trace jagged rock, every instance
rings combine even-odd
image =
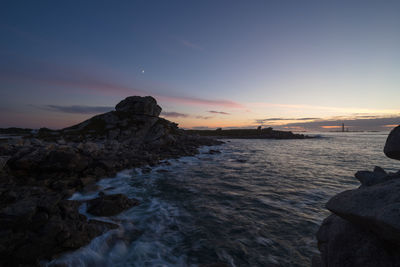
[[[72,168],[75,172],[79,172],[84,169],[88,166],[88,159],[73,149],[69,147],[61,148],[51,151],[48,155],[44,162],[41,162],[41,169],[47,171],[62,171],[69,172]]]
[[[99,150],[103,149],[105,147],[102,145],[94,142],[90,142],[90,141],[88,142],[81,143],[76,147],[80,150],[85,154],[87,155],[91,155],[96,153],[100,151]]]
[[[311,266],[314,267],[323,267],[325,266],[322,261],[321,255],[317,254],[315,255],[313,255],[311,262]]]
[[[343,218],[355,224],[369,229],[381,238],[395,243],[400,244],[400,179],[394,179],[383,183],[377,184],[373,186],[358,189],[354,190],[350,190],[340,193],[329,200],[326,206],[329,210]]]
[[[8,160],[7,165],[19,176],[29,176],[55,173],[55,174],[77,172],[84,170],[89,165],[89,159],[81,153],[74,149],[68,146],[54,146],[52,147],[39,147],[28,153],[17,154]]]
[[[135,115],[145,115],[158,117],[160,115],[161,111],[162,110],[160,106],[158,106],[156,101],[153,97],[149,96],[144,97],[136,96],[130,96],[132,97],[128,97],[124,100],[123,100],[115,106],[116,111],[127,112],[128,112]]]
[[[0,261],[3,266],[18,266],[21,264],[37,265],[39,259],[50,259],[54,256],[62,252],[75,249],[87,244],[95,237],[108,230],[117,227],[117,225],[95,221],[87,221],[85,216],[78,213],[78,206],[82,204],[75,201],[61,200],[62,196],[48,190],[41,188],[34,188],[25,187],[17,189],[16,198],[20,198],[0,210]]]
[[[103,192],[98,198],[88,201],[88,207],[87,211],[92,214],[98,216],[111,216],[116,215],[127,209],[128,209],[139,204],[138,200],[128,198],[124,195],[120,194],[106,195]]]
[[[356,172],[355,177],[359,180],[363,187],[364,186],[371,186],[376,184],[383,183],[390,180],[400,178],[400,175],[397,173],[387,173],[380,167],[376,166],[373,172],[367,171],[360,171]]]
[[[375,166],[373,172],[377,173],[386,174],[388,173],[383,169],[383,168],[379,166]]]
[[[313,260],[313,267],[365,267],[388,266],[396,266],[400,259],[399,248],[383,241],[374,234],[335,215],[331,215],[324,220],[317,234],[318,246],[321,253],[320,261],[317,259]]]
[[[386,141],[384,148],[384,152],[387,157],[394,159],[400,160],[400,126],[397,126],[391,131]]]
[[[0,211],[0,225],[5,228],[9,228],[13,229],[17,228],[26,227],[30,224],[33,216],[37,210],[36,202],[35,204],[31,199],[24,199],[11,204],[1,210]]]
[[[7,162],[11,157],[9,156],[0,156],[0,171],[2,171]]]

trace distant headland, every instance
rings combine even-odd
[[[265,128],[258,127],[257,129],[230,129],[224,130],[220,128],[213,130],[185,130],[190,134],[195,134],[201,136],[208,136],[217,138],[222,139],[297,139],[314,138],[303,134],[295,134],[289,131],[282,131],[274,130],[271,127]]]

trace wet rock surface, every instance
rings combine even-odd
[[[96,116],[76,125],[60,130],[40,129],[37,133],[27,134],[22,138],[14,138],[0,144],[0,266],[36,266],[42,259],[51,259],[64,252],[76,249],[87,244],[95,237],[117,226],[112,224],[88,219],[78,212],[79,202],[67,200],[74,192],[87,188],[99,179],[111,176],[123,169],[148,165],[153,166],[163,159],[194,155],[202,145],[217,145],[223,143],[214,139],[189,135],[174,123],[159,117],[161,109],[153,97],[128,97],[117,105],[116,110]],[[135,200],[129,199],[122,195],[103,195],[96,199],[88,202],[88,212],[101,216],[113,216],[139,203]]]
[[[333,214],[324,220],[317,234],[318,245],[321,255],[313,258],[313,267],[340,266],[400,266],[400,172],[388,173],[380,167],[375,167],[373,171],[358,171],[354,176],[360,181],[361,185],[358,189],[350,190],[340,193],[330,199],[326,206]],[[384,154],[393,159],[400,159],[400,128],[396,127],[389,135],[384,148]]]
[[[19,266],[19,264],[33,265],[37,265],[40,259],[50,258],[65,251],[76,249],[88,243],[95,237],[110,229],[118,227],[117,225],[88,219],[78,212],[78,207],[81,203],[64,199],[61,195],[51,191],[43,187],[17,187],[7,192],[2,192],[2,207],[0,210],[0,259],[3,266]]]
[[[111,216],[116,215],[120,213],[125,210],[137,205],[139,205],[139,201],[134,199],[130,199],[123,195],[122,194],[106,195],[102,192],[99,197],[95,199],[87,201],[88,207],[87,211],[92,214],[98,216]]]

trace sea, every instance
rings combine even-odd
[[[325,203],[334,195],[345,190],[357,188],[360,184],[354,175],[357,170],[373,170],[374,166],[380,166],[391,173],[400,170],[400,162],[385,157],[383,149],[388,133],[379,132],[369,133],[349,133],[315,133],[316,138],[300,140],[273,140],[269,139],[255,140],[226,140],[224,145],[212,147],[201,147],[199,155],[164,161],[158,166],[124,170],[116,176],[100,180],[96,191],[75,193],[70,199],[83,200],[95,198],[101,190],[108,194],[121,193],[140,201],[140,205],[132,208],[114,217],[96,217],[86,213],[86,205],[82,204],[79,210],[90,218],[116,223],[120,227],[96,238],[88,245],[76,251],[64,254],[51,262],[42,262],[44,266],[206,266],[220,263],[229,266],[310,266],[312,256],[318,252],[315,235],[323,219],[331,213],[325,207]],[[221,152],[209,154],[210,149]]]

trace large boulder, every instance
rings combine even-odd
[[[162,109],[161,108],[153,97],[149,96],[144,97],[136,96],[132,96],[126,98],[119,103],[115,106],[116,111],[127,112],[128,112],[135,115],[145,115],[158,117],[160,114]]]
[[[138,200],[128,198],[124,195],[120,194],[106,195],[102,192],[98,198],[88,201],[88,207],[87,211],[92,214],[98,216],[111,216],[116,215],[127,209],[128,209],[139,204]]]
[[[77,249],[82,246],[87,245],[92,239],[110,229],[114,229],[118,225],[91,220],[80,214],[78,208],[82,204],[76,201],[62,200],[62,196],[42,187],[18,187],[12,194],[12,199],[9,191],[5,193],[9,195],[7,202],[2,201],[0,211],[0,266],[39,266],[38,261],[45,259],[51,259],[57,256],[61,253]],[[1,199],[6,199],[3,192]]]
[[[335,215],[331,215],[324,220],[317,234],[318,246],[321,253],[321,257],[319,261],[313,260],[313,267],[364,267],[387,266],[396,266],[400,258],[399,249],[395,246],[391,246],[380,239],[374,234]]]
[[[397,126],[391,131],[387,139],[385,144],[384,151],[385,155],[390,158],[400,160],[400,126]]]
[[[354,190],[350,190],[340,193],[329,200],[326,206],[332,212],[354,224],[364,227],[375,233],[376,235],[385,240],[398,244],[400,244],[400,179],[393,179],[386,182]]]

